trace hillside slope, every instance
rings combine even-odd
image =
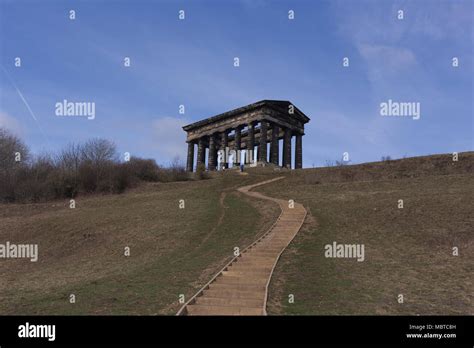
[[[189,297],[232,257],[234,247],[244,247],[265,231],[278,215],[278,206],[259,206],[259,202],[236,192],[235,188],[244,183],[252,183],[260,178],[239,176],[232,173],[209,180],[192,182],[149,185],[122,195],[79,197],[75,209],[69,209],[69,202],[21,205],[0,205],[0,243],[39,243],[39,261],[34,263],[24,259],[0,259],[0,314],[174,314],[180,306],[178,299],[180,294]],[[69,303],[70,294],[76,295],[76,304]],[[130,256],[126,257],[123,251],[130,246]],[[185,204],[185,209],[178,208],[181,198]]]
[[[217,173],[211,180],[148,185],[121,195],[79,197],[75,209],[69,209],[68,202],[20,205],[0,205],[0,243],[39,243],[39,262],[10,259],[0,260],[0,314],[174,314],[180,306],[178,299],[181,293],[188,299],[231,258],[234,246],[244,247],[261,235],[275,220],[279,213],[278,205],[241,195],[235,188],[283,175],[286,179],[257,188],[268,196],[301,202],[308,212],[305,223],[278,263],[271,281],[268,314],[473,314],[473,230],[474,152],[460,154],[459,162],[452,162],[450,154],[348,166],[273,172],[272,168],[255,168],[240,176],[237,172]],[[365,245],[365,260],[325,258],[324,247],[332,242]],[[70,294],[76,295],[76,304],[69,303]],[[459,247],[459,256],[452,256],[453,247]],[[398,199],[403,199],[404,209],[398,209]],[[178,208],[181,198],[185,203],[185,209]],[[130,247],[130,256],[124,256],[124,249]],[[404,304],[397,301],[400,293],[404,298]],[[289,295],[294,295],[294,303],[288,303]]]
[[[272,280],[268,310],[271,314],[474,314],[474,267],[472,259],[474,252],[474,216],[473,212],[474,194],[474,153],[461,153],[458,162],[453,162],[450,155],[439,155],[351,166],[310,169],[288,173],[287,180],[259,188],[265,194],[298,201],[308,209],[308,217],[303,227],[278,263]],[[359,262],[355,259],[325,257],[325,246],[334,242],[348,244],[363,244],[365,248],[365,261]],[[459,248],[459,256],[453,256],[453,247]],[[399,199],[403,199],[403,209],[398,208]],[[289,303],[289,294],[294,295],[294,303]],[[403,295],[403,303],[398,302],[399,294]]]

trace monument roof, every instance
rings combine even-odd
[[[274,110],[286,115],[289,117],[293,117],[298,119],[305,123],[309,122],[310,118],[308,117],[293,104],[289,101],[277,100],[262,100],[257,102],[241,107],[204,119],[194,123],[184,126],[183,125],[183,130],[188,131],[215,122],[241,114],[255,110],[266,106],[274,109]],[[294,105],[295,114],[288,114],[288,109],[289,105]]]

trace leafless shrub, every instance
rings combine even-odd
[[[340,167],[348,165],[350,161],[338,160],[335,161],[335,166]]]
[[[48,155],[41,155],[33,160],[29,167],[24,167],[21,174],[17,177],[16,190],[16,200],[21,201],[25,201],[36,202],[58,198],[60,195],[60,185],[57,181],[58,170],[53,161]]]
[[[180,161],[179,157],[175,157],[171,163],[169,167],[170,172],[171,176],[171,181],[185,181],[189,179],[188,173],[186,172],[186,168],[184,164]]]
[[[131,167],[126,163],[120,163],[115,165],[113,174],[112,183],[111,189],[113,193],[123,193],[127,188],[135,186],[138,178],[133,175]]]
[[[196,167],[195,178],[195,179],[199,180],[208,179],[209,177],[208,173],[206,172],[205,165],[203,164],[201,164]]]
[[[105,139],[93,139],[86,142],[81,148],[81,162],[82,172],[79,173],[84,175],[84,182],[87,182],[88,190],[104,192],[110,191],[112,188],[112,181],[114,165],[118,163],[118,156],[115,144]]]
[[[131,170],[131,174],[140,180],[145,181],[154,182],[159,181],[159,175],[158,177],[159,168],[154,159],[143,159],[135,157],[131,157],[130,161],[127,164]]]
[[[333,161],[331,160],[325,160],[325,166],[328,167],[333,167],[335,165]]]
[[[173,181],[188,180],[189,176],[183,164],[176,158],[168,168],[160,168],[154,160],[132,157],[129,162],[121,163],[115,146],[112,142],[102,139],[92,139],[83,144],[70,144],[61,151],[53,159],[49,154],[31,158],[27,147],[19,138],[0,128],[0,202],[35,202],[59,198],[72,198],[81,193],[92,193],[96,192],[111,193],[121,193],[142,181]],[[21,159],[15,158],[19,155]]]
[[[13,202],[16,198],[16,190],[18,175],[27,166],[29,158],[29,151],[26,145],[16,136],[7,131],[6,129],[0,128],[0,201]]]
[[[82,160],[82,151],[81,146],[77,144],[71,143],[65,148],[60,152],[56,159],[56,163],[59,170],[59,175],[58,180],[61,184],[61,190],[62,196],[72,198],[76,196],[79,190],[79,171],[81,166]]]
[[[29,151],[27,147],[21,139],[7,131],[6,129],[0,128],[0,171],[10,171],[17,167],[21,164],[27,163],[29,157]]]

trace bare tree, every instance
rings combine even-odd
[[[77,173],[82,160],[82,149],[80,145],[74,143],[70,143],[61,151],[57,157],[57,164],[64,170],[71,171],[69,172]]]
[[[56,164],[59,170],[60,174],[61,186],[63,190],[63,195],[67,197],[73,197],[77,194],[79,187],[79,174],[80,166],[82,162],[82,145],[71,143],[65,147],[59,154],[56,159]]]
[[[145,181],[149,181],[154,182],[159,180],[159,168],[154,159],[144,159],[132,156],[127,164],[131,169],[133,175],[140,180]]]
[[[0,200],[7,201],[14,201],[16,193],[15,192],[16,186],[18,179],[19,173],[23,168],[27,166],[27,162],[29,159],[29,151],[26,145],[16,136],[12,134],[7,130],[3,128],[0,128]]]
[[[97,138],[88,141],[82,146],[81,151],[83,161],[88,161],[97,166],[101,165],[108,162],[117,161],[118,157],[115,144],[109,140]]]
[[[120,193],[142,181],[170,181],[189,180],[189,176],[180,160],[176,157],[168,168],[159,167],[153,159],[132,158],[129,162],[121,163],[114,143],[103,139],[96,139],[90,140],[84,144],[70,144],[60,152],[54,158],[47,154],[30,157],[27,146],[17,137],[5,130],[0,128],[0,201],[7,202],[35,202],[66,197],[70,198],[85,192],[90,193],[99,192]]]
[[[103,139],[93,139],[86,142],[81,148],[81,173],[82,177],[81,180],[87,191],[93,191],[98,190],[105,191],[110,190],[112,185],[111,180],[113,169],[111,168],[114,163],[118,162],[118,156],[115,144],[109,140]]]
[[[10,171],[19,165],[19,164],[26,163],[29,158],[29,151],[26,145],[16,136],[12,134],[7,130],[3,128],[0,128],[0,171]]]

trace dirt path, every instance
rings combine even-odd
[[[217,223],[211,230],[203,239],[200,243],[200,246],[203,246],[207,241],[215,232],[221,225],[223,223],[227,207],[224,205],[224,201],[227,194],[224,190],[220,195],[219,204],[220,209],[221,207],[221,212]]]
[[[284,178],[279,176],[278,178],[239,188],[238,191],[253,197],[272,201],[280,204],[281,214],[273,226],[260,238],[245,249],[238,256],[233,259],[219,272],[179,310],[178,315],[266,315],[266,305],[268,294],[268,288],[273,271],[281,254],[294,237],[301,227],[306,216],[306,211],[302,204],[296,203],[290,209],[288,201],[269,197],[257,192],[249,191],[254,187],[266,184]]]

